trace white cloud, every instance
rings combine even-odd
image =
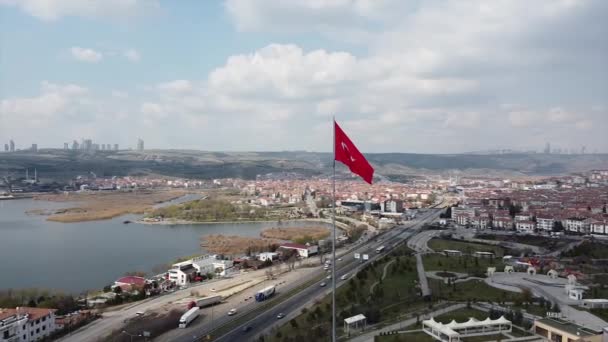
[[[81,62],[96,63],[103,59],[103,54],[92,49],[79,47],[72,47],[70,50],[72,57]]]
[[[30,15],[45,21],[52,21],[64,17],[73,16],[91,18],[99,17],[112,18],[128,18],[141,15],[145,13],[156,11],[160,6],[158,0],[53,0],[0,0],[0,5],[15,6]]]
[[[56,115],[60,115],[69,110],[70,106],[77,103],[89,92],[86,88],[73,84],[61,85],[43,81],[41,85],[41,91],[40,95],[32,97],[21,97],[5,99],[0,102],[0,116],[9,121],[17,120],[27,125],[36,125],[50,123],[54,120]]]
[[[191,81],[187,80],[176,80],[168,82],[157,85],[157,88],[162,91],[167,91],[173,93],[183,93],[192,91],[194,86],[193,85]]]
[[[133,49],[129,49],[124,52],[124,55],[129,61],[134,62],[138,62],[141,60],[141,56],[137,50]]]
[[[456,129],[463,128],[472,129],[476,129],[480,127],[481,119],[480,113],[474,112],[465,112],[463,113],[452,113],[448,114],[444,124],[445,128]]]
[[[281,31],[309,31],[314,30],[330,32],[337,28],[341,29],[348,28],[354,30],[372,24],[377,25],[395,20],[399,18],[403,10],[407,8],[403,0],[314,0],[284,1],[265,0],[226,0],[225,6],[239,30],[248,31],[266,30]]]

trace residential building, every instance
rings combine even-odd
[[[516,221],[515,223],[516,229],[517,231],[527,233],[533,233],[536,227],[536,226],[535,222],[531,221]]]
[[[588,222],[586,218],[578,217],[572,217],[563,221],[563,225],[565,229],[566,230],[571,232],[586,233],[588,232],[588,228],[589,228]]]
[[[550,216],[545,214],[543,215],[537,215],[536,218],[536,224],[538,229],[544,231],[552,231],[554,226],[555,221],[552,216]]]
[[[132,291],[138,289],[143,289],[144,286],[146,282],[146,279],[142,277],[136,276],[125,276],[115,281],[114,286],[115,287],[121,287],[123,291]]]
[[[592,220],[590,223],[590,227],[589,232],[592,234],[608,234],[608,220],[602,220],[604,221],[598,220]]]
[[[471,208],[459,207],[453,207],[451,213],[452,217],[451,217],[454,221],[458,215],[463,214],[469,215],[470,217],[474,217],[475,215],[475,210]]]
[[[404,211],[403,202],[402,200],[389,199],[381,203],[381,211],[385,212],[396,213],[401,213]]]
[[[489,224],[489,218],[485,217],[475,217],[470,220],[471,225],[476,228],[479,229],[483,230],[487,228]]]
[[[568,321],[557,318],[545,318],[543,319],[535,320],[533,327],[534,332],[549,341],[555,341],[568,342],[572,341],[591,342],[602,342],[602,333]]]
[[[0,309],[0,342],[21,342],[40,341],[47,338],[56,330],[55,319],[55,309],[50,309],[26,307],[18,307],[14,309]]]
[[[9,148],[10,152],[15,152],[15,144],[13,140],[11,139],[9,142]]]
[[[140,152],[144,151],[144,141],[142,139],[138,139],[137,146],[137,151],[141,151]]]
[[[168,272],[168,279],[174,283],[179,286],[185,286],[194,279],[198,270],[193,266],[192,262],[187,262],[183,263],[174,264],[172,268]]]

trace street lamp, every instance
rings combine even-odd
[[[121,333],[128,335],[130,337],[130,341],[132,342],[133,341],[133,337],[140,337],[143,335],[139,334],[131,334],[124,330]]]

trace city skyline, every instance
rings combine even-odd
[[[145,137],[147,147],[237,151],[315,150],[328,151],[331,146],[331,119],[333,115],[359,143],[364,152],[449,153],[505,148],[523,150],[543,145],[547,140],[568,148],[608,151],[608,141],[601,138],[608,129],[607,66],[608,47],[603,35],[606,25],[602,18],[608,6],[604,1],[529,1],[489,2],[429,1],[409,3],[393,0],[370,3],[366,1],[330,2],[305,1],[280,5],[272,1],[233,0],[180,4],[157,0],[139,0],[117,6],[111,1],[92,1],[77,6],[68,0],[62,0],[43,6],[37,1],[0,1],[2,32],[15,32],[2,38],[0,74],[0,135],[22,141],[36,135],[39,146],[61,146],[72,133],[133,147],[132,137]]]

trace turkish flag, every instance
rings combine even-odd
[[[335,160],[339,161],[348,166],[351,171],[359,176],[368,183],[372,184],[374,169],[365,158],[363,155],[356,147],[345,133],[334,120],[335,150]]]

